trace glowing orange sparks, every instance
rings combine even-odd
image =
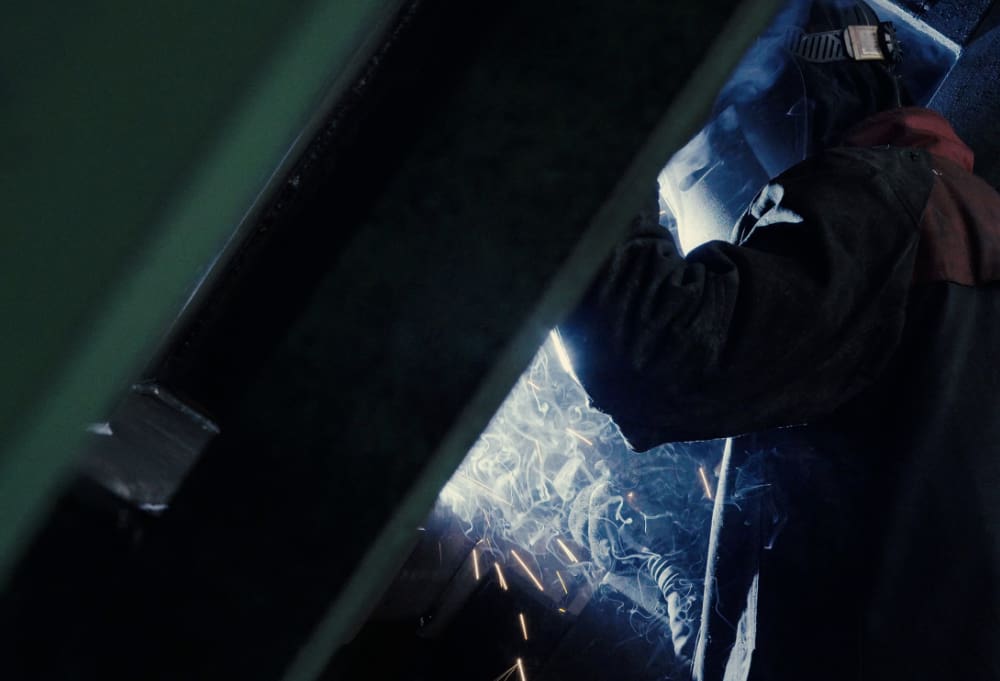
[[[539,590],[544,592],[544,588],[541,582],[534,574],[529,567],[513,548],[510,552]]]
[[[568,589],[564,580],[562,576],[557,569],[556,575],[559,581],[564,592],[564,594],[568,595]]]
[[[703,466],[699,466],[698,472],[703,485],[706,496],[709,500],[713,500],[712,491]]]
[[[498,562],[494,563],[500,586],[504,592],[508,590],[508,585]]]
[[[516,663],[519,673],[520,681],[526,681],[526,677],[522,660],[521,658],[517,658]]]
[[[480,567],[478,558],[478,554],[475,548],[472,549],[472,554],[474,573],[476,581],[479,581],[481,577]]]
[[[522,632],[524,640],[527,641],[528,639],[528,634],[525,617],[523,613],[519,613],[519,619]]]
[[[536,390],[540,390],[541,388],[539,385],[534,382],[530,380],[525,380],[528,385]]]
[[[583,442],[589,446],[593,446],[593,442],[578,432],[573,429],[567,427],[566,430],[567,433]]]
[[[567,545],[560,538],[556,538],[557,543],[566,555],[569,560],[573,563],[578,563],[579,561],[577,558]]]

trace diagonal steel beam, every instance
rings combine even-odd
[[[70,9],[60,4],[20,7],[0,28],[0,60],[7,66],[0,80],[0,147],[13,156],[5,158],[0,200],[5,208],[5,227],[0,232],[0,267],[6,282],[0,291],[5,328],[0,340],[0,496],[0,581],[18,558],[71,467],[87,422],[96,418],[124,388],[181,306],[195,281],[290,150],[326,96],[349,87],[399,7],[399,1],[284,2],[257,0],[241,5],[238,21],[229,6],[184,1],[156,11],[107,1]]]
[[[650,195],[660,166],[699,126],[727,73],[779,4],[776,0],[585,2],[568,10],[553,3],[517,0],[485,6],[460,0],[419,1],[391,50],[381,52],[288,174],[250,232],[255,236],[202,298],[151,376],[205,410],[222,430],[146,542],[128,579],[85,585],[106,595],[105,613],[78,612],[59,621],[76,621],[89,656],[75,668],[78,678],[108,678],[126,672],[148,678],[314,679],[376,601],[410,546],[417,526],[441,488],[549,330],[572,305],[636,209]]]

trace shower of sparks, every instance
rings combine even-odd
[[[710,485],[705,472],[704,467],[699,466],[698,472],[703,485],[706,496],[709,500],[713,500],[713,497]]]
[[[556,570],[556,575],[564,592],[564,594],[568,595],[568,589],[564,580],[562,576],[558,570]]]
[[[528,642],[528,634],[525,617],[523,613],[519,613],[519,620],[524,640]]]
[[[511,553],[539,590],[544,592],[544,588],[541,582],[534,574],[524,560],[519,555],[516,551],[512,549]]]
[[[494,563],[499,582],[499,583],[503,591],[508,591],[508,585],[504,576],[501,568],[498,562]]]
[[[573,380],[579,383],[572,366],[572,362],[566,349],[562,342],[561,337],[557,329],[553,329],[550,333],[550,335],[556,355],[563,369]]]
[[[570,561],[573,563],[578,563],[579,561],[575,555],[565,543],[562,539],[556,538],[557,543]]]
[[[492,681],[505,681],[510,678],[513,674],[517,672],[518,668],[516,663],[503,672]]]
[[[510,507],[514,506],[510,501],[502,497],[486,485],[479,481],[463,473],[459,473],[458,476],[462,479],[467,481],[480,488],[487,494],[496,500]]]
[[[474,573],[476,581],[480,581],[481,574],[477,551],[474,547],[472,550],[472,554]]]
[[[593,446],[593,442],[578,432],[570,428],[566,428],[567,433],[588,445]]]
[[[523,663],[521,658],[516,658],[516,666],[519,673],[520,681],[526,681],[526,677]]]

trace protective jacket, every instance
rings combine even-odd
[[[695,676],[718,680],[749,660],[749,679],[778,679],[1000,679],[1000,195],[972,173],[972,154],[942,117],[926,109],[908,108],[880,113],[849,132],[846,143],[795,166],[763,189],[737,226],[735,243],[709,242],[683,257],[653,214],[641,216],[561,330],[579,377],[596,407],[612,415],[633,447],[642,451],[660,443],[734,436],[729,495],[723,500],[702,632],[704,648]]]

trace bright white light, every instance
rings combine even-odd
[[[574,371],[570,357],[561,339],[561,337],[557,329],[552,329],[550,335],[556,355],[564,371],[572,377],[574,381],[579,382]]]

